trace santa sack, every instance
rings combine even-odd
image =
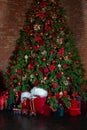
[[[31,95],[29,92],[22,92],[21,95],[21,100],[22,102],[23,98],[27,98],[30,99]]]
[[[47,104],[46,104],[46,97],[47,97],[48,93],[46,90],[43,89],[43,88],[34,87],[33,89],[32,88],[30,92],[31,92],[31,99],[33,103],[34,108],[36,110],[36,113],[43,115],[43,116],[49,116],[50,115],[50,110]],[[32,99],[33,99],[33,100]]]

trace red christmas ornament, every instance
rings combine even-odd
[[[71,82],[74,82],[74,79],[72,77]]]
[[[51,42],[50,45],[53,46],[54,44],[54,42]]]
[[[55,51],[57,48],[57,46],[54,46]]]
[[[55,88],[59,85],[57,83],[53,83],[52,86],[52,88]]]
[[[40,67],[39,69],[43,74],[44,70],[43,67]]]
[[[42,19],[44,18],[45,14],[42,12],[36,15]]]
[[[41,39],[41,37],[39,36],[37,36],[33,39],[37,42],[39,42]]]
[[[40,35],[43,36],[43,32],[41,32]]]
[[[50,55],[53,55],[54,52],[52,51],[50,51]]]
[[[67,77],[67,80],[70,80],[70,77]]]
[[[35,34],[37,35],[38,33],[36,30]]]
[[[22,70],[18,70],[17,73],[20,75],[22,75],[23,71]]]
[[[13,84],[13,82],[11,80],[10,83],[11,87]]]
[[[48,68],[45,67],[43,71],[45,72],[43,73],[48,73]]]
[[[63,68],[67,68],[68,66],[69,65],[65,64],[64,63]]]
[[[64,75],[64,72],[62,70],[61,75]]]
[[[66,29],[65,33],[67,34],[71,34],[70,33],[69,29]]]
[[[52,60],[52,64],[55,64],[56,62],[56,60]]]
[[[28,68],[29,70],[33,70],[35,68],[30,64],[28,64]]]
[[[22,45],[21,49],[25,50],[25,47],[23,46]]]
[[[59,57],[59,60],[62,60],[62,57]]]
[[[67,91],[64,91],[63,94],[63,96],[67,97],[68,95]]]
[[[76,62],[75,60],[75,64],[78,64],[79,63],[78,59]]]
[[[52,35],[50,35],[49,37],[51,40],[52,36]]]
[[[64,47],[61,47],[58,52],[59,55],[63,56],[64,54]]]
[[[41,40],[40,42],[40,46],[43,46],[44,44],[44,40]]]
[[[46,58],[42,58],[43,61],[46,61]]]
[[[60,20],[64,23],[64,19]]]
[[[78,92],[74,92],[73,91],[72,96],[75,97],[79,96]]]
[[[40,46],[41,45],[37,45],[36,48],[37,52],[39,50]]]
[[[17,46],[16,45],[15,50],[18,50],[20,48]]]
[[[32,48],[34,47],[30,46],[30,50],[34,49]]]
[[[49,65],[49,67],[50,71],[54,71],[56,68],[57,67],[53,65]]]
[[[46,6],[46,2],[44,1],[41,2],[41,7],[45,8]]]
[[[34,17],[34,14],[32,14],[32,17]]]
[[[21,82],[18,82],[18,85],[21,86]]]
[[[32,34],[34,33],[30,33],[30,36],[34,35]]]
[[[12,80],[18,77],[14,75],[11,75],[10,78]]]
[[[60,79],[62,75],[60,74],[62,73],[58,73],[57,76],[58,79]]]
[[[45,31],[47,31],[51,30],[51,27],[48,25],[45,26]]]
[[[37,80],[34,82],[34,86],[38,86],[38,85],[40,82],[41,81]]]
[[[47,24],[50,24],[50,20],[49,21],[48,19]]]
[[[60,27],[60,31],[64,30],[63,29],[63,27]]]
[[[68,55],[71,55],[71,52],[68,52]]]
[[[38,76],[38,72],[36,72],[35,75]]]

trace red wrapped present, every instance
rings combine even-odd
[[[75,98],[71,100],[71,104],[73,108],[80,108],[80,101],[76,100],[76,98]]]
[[[72,108],[71,106],[70,111],[70,116],[76,116],[81,115],[81,113],[80,108]]]
[[[71,107],[69,108],[70,112],[70,115],[73,116],[77,116],[81,114],[80,103],[81,102],[75,99],[77,98],[75,98],[71,100]]]

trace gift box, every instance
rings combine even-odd
[[[64,115],[64,107],[62,106],[58,106],[57,110],[54,112],[54,116],[57,117],[63,117]]]
[[[75,98],[71,100],[71,104],[73,108],[80,108],[80,101],[79,101]]]
[[[70,108],[70,116],[76,116],[81,115],[81,113],[80,108]]]
[[[81,114],[81,110],[80,101],[75,98],[71,100],[71,107],[69,108],[70,114],[70,116],[77,116]]]

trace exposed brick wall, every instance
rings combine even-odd
[[[25,19],[25,15],[31,3],[31,0],[24,0],[26,1],[22,0],[0,0],[0,70],[6,71],[6,67],[8,66],[8,61],[11,54],[14,49],[14,48],[16,41],[19,37],[19,33],[20,29],[22,29]]]
[[[68,23],[71,28],[73,32],[74,37],[76,41],[76,45],[77,45],[79,53],[81,56],[82,61],[83,65],[84,68],[86,72],[85,73],[85,79],[87,79],[87,0],[61,0],[66,12],[67,16]]]
[[[19,37],[19,33],[20,29],[22,29],[25,19],[25,14],[33,1],[34,0],[0,0],[0,71],[1,69],[4,73],[6,70],[7,65],[8,67],[8,61],[11,54],[14,49],[14,48],[16,41]],[[76,41],[79,52],[79,53],[81,56],[83,65],[86,72],[85,73],[85,77],[87,80],[87,0],[61,0],[66,12],[67,16],[68,23],[72,30],[74,34],[74,37]]]
[[[71,28],[73,32],[74,40],[75,38],[76,43],[79,53],[81,56],[82,63],[85,70],[85,78],[87,81],[87,0],[61,0],[66,12],[68,23]],[[87,86],[83,85],[81,89],[83,90],[81,91],[86,90],[87,92]]]

